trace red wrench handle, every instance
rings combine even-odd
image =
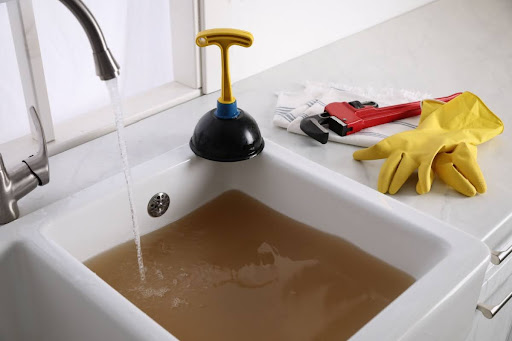
[[[379,108],[370,107],[357,110],[357,116],[364,120],[364,128],[387,123],[397,120],[419,115],[421,114],[421,110],[420,101],[395,105]],[[448,102],[462,93],[457,93],[446,97],[436,98],[437,101]]]

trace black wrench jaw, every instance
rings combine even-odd
[[[320,124],[320,122],[312,117],[302,119],[300,123],[300,127],[302,131],[312,138],[321,143],[326,144],[328,140],[329,133],[327,129]]]
[[[324,113],[304,118],[300,123],[300,127],[303,132],[320,143],[325,144],[327,143],[329,134],[329,129],[341,136],[345,136],[347,132],[351,130],[346,123],[336,117],[334,117],[329,114],[325,112]]]

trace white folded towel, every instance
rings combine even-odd
[[[312,82],[307,82],[301,92],[279,92],[273,121],[274,125],[284,128],[290,132],[305,135],[300,128],[300,121],[305,117],[312,116],[323,112],[326,105],[333,102],[347,102],[358,100],[362,102],[367,101],[376,101],[380,107],[397,104],[417,101],[433,97],[429,94],[423,94],[418,92],[400,89],[384,88],[386,89],[365,88],[343,85]],[[416,128],[419,122],[419,116],[408,118],[364,129],[356,133],[342,137],[333,132],[329,132],[329,141],[331,141],[364,147],[368,147],[391,135]]]

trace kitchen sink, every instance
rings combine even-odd
[[[0,340],[114,340],[142,339],[144,334],[125,328],[119,320],[120,315],[102,308],[102,304],[93,301],[99,296],[89,296],[81,289],[88,285],[62,270],[55,260],[49,255],[42,253],[38,246],[29,242],[16,241],[1,252],[0,267],[2,273],[0,277]]]
[[[387,196],[292,153],[268,140],[262,155],[246,161],[233,163],[219,163],[197,158],[187,146],[182,146],[132,169],[135,186],[135,202],[142,234],[146,234],[177,220],[228,190],[236,189],[245,193],[287,216],[325,232],[339,236],[378,258],[414,277],[414,283],[354,335],[351,340],[460,340],[469,332],[488,259],[488,251],[482,242],[440,221],[421,213]],[[124,178],[119,174],[10,224],[0,231],[0,339],[19,340],[35,338],[41,340],[171,340],[175,338],[86,267],[82,262],[133,238]],[[159,191],[170,195],[170,209],[163,215],[155,219],[146,213],[149,199]]]

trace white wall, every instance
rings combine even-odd
[[[235,46],[230,49],[232,80],[237,81],[345,37],[360,31],[425,4],[433,0],[317,0],[313,1],[297,0],[203,0],[202,9],[202,29],[222,27],[231,27],[250,31],[254,36],[254,45],[247,49]],[[206,93],[218,90],[220,86],[220,53],[216,46],[202,48],[204,71],[203,88]],[[362,67],[357,65],[346,65],[347,68]],[[349,49],[345,53],[352,53]]]

